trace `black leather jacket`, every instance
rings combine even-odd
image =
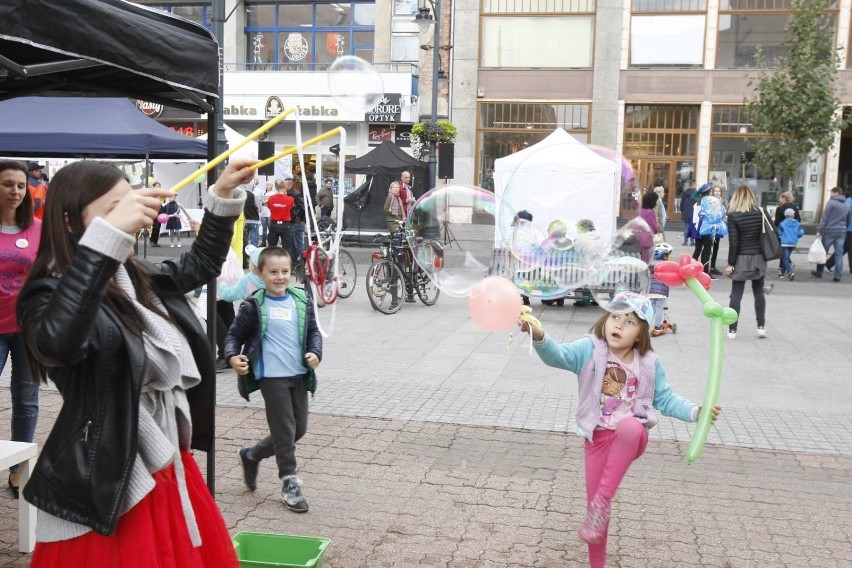
[[[108,282],[119,268],[119,262],[89,248],[79,247],[74,261],[62,277],[47,277],[28,283],[21,292],[18,308],[22,331],[36,359],[48,367],[48,375],[62,395],[63,404],[23,493],[29,502],[52,515],[87,526],[105,536],[114,533],[138,446],[138,416],[142,383],[145,373],[146,357],[142,341],[122,326],[115,312],[103,303]],[[180,257],[157,265],[139,260],[150,279],[151,286],[187,339],[203,380],[187,392],[193,426],[192,448],[210,451],[214,435],[215,359],[206,335],[184,295],[218,275],[227,255],[236,217],[218,217],[206,211],[199,235],[191,249]]]

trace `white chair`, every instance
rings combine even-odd
[[[22,490],[28,481],[38,453],[37,444],[33,443],[17,442],[0,440],[0,470],[4,470],[14,465],[19,465],[19,483]],[[19,552],[31,553],[35,545],[36,508],[27,502],[23,497],[22,491],[19,500]]]

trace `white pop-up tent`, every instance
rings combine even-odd
[[[581,219],[591,219],[602,239],[610,239],[615,235],[618,206],[618,180],[621,164],[598,154],[560,128],[539,143],[511,155],[495,161],[494,180],[495,194],[500,205],[494,245],[498,246],[509,230],[514,213],[525,209],[533,214],[533,224],[545,234],[550,223],[556,219],[568,222],[568,237],[575,237],[575,223]]]

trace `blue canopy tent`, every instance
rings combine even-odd
[[[61,97],[22,97],[0,102],[0,155],[11,156],[66,157],[129,157],[155,159],[169,158],[182,159],[207,157],[207,143],[175,132],[143,114],[127,98]]]

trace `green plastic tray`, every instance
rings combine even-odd
[[[233,540],[241,568],[268,567],[295,568],[321,568],[323,555],[331,539],[304,536],[245,532],[241,532],[234,535]]]

